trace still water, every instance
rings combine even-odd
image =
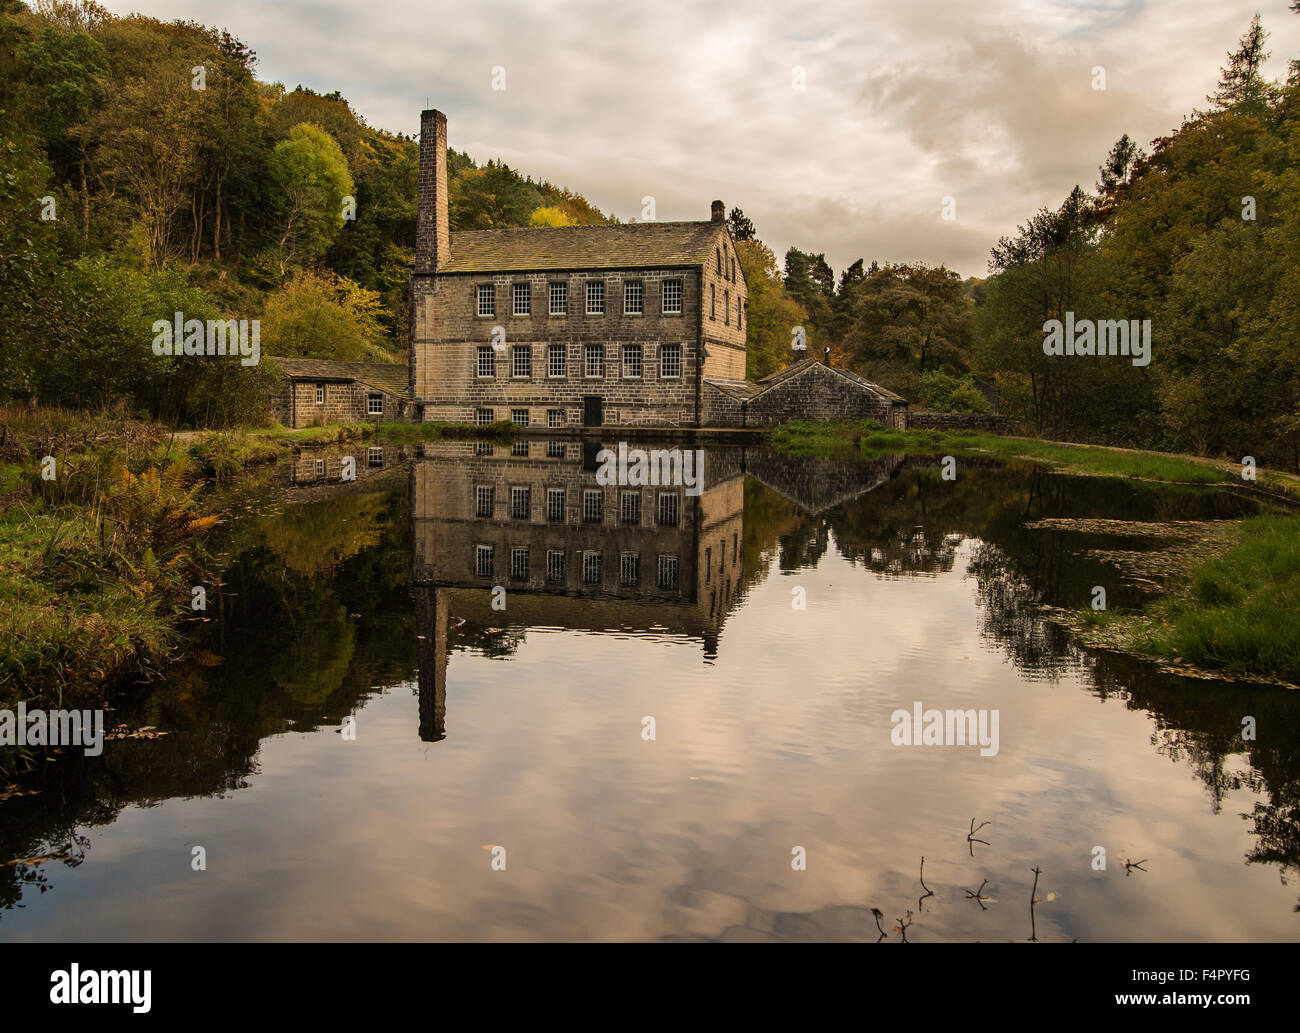
[[[603,487],[578,442],[507,446],[454,443],[368,451],[355,483],[338,484],[339,457],[304,457],[222,531],[227,567],[182,666],[124,700],[108,722],[166,734],[110,741],[100,758],[65,755],[31,786],[40,792],[0,801],[0,940],[237,939],[664,940],[879,940],[901,940],[976,940],[1299,940],[1300,696],[1279,688],[1173,677],[1121,656],[1084,654],[1042,616],[1038,605],[1088,606],[1093,585],[1106,585],[1112,608],[1142,599],[1094,550],[1156,548],[1160,539],[1025,526],[1047,517],[1148,521],[1225,519],[1254,512],[1254,504],[1217,492],[1053,475],[1028,465],[966,464],[950,483],[932,456],[798,460],[755,449],[709,448],[703,493]],[[998,712],[998,748],[893,745],[892,713],[922,705]],[[1240,740],[1244,715],[1257,718],[1258,740]]]

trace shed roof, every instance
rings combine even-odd
[[[404,395],[408,393],[409,371],[405,364],[354,362],[308,358],[287,358],[268,356],[267,358],[276,363],[287,376],[295,380],[353,380],[391,394]]]

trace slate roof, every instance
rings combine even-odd
[[[758,382],[760,390],[765,391],[803,372],[813,365],[823,365],[822,361],[814,358],[805,358],[794,363],[784,369],[769,375]],[[828,366],[827,369],[895,403],[907,404],[904,398],[843,368]]]
[[[451,256],[438,273],[494,272],[694,266],[713,259],[720,223],[704,222],[655,222],[589,226],[508,228],[451,233]]]
[[[305,358],[286,358],[267,356],[268,360],[274,361],[291,380],[353,380],[387,393],[397,395],[408,395],[409,371],[406,364],[351,362]]]

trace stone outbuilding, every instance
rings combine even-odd
[[[757,382],[705,379],[702,391],[703,425],[711,427],[767,427],[791,421],[874,420],[887,427],[905,429],[908,424],[908,404],[902,397],[847,370],[831,366],[828,362],[808,358],[799,361]]]
[[[398,364],[356,362],[303,358],[268,357],[283,373],[280,391],[272,400],[272,414],[284,426],[293,429],[328,423],[372,421],[393,422],[413,420],[416,412],[410,393],[407,366]]]

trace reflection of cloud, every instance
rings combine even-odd
[[[655,195],[660,219],[705,218],[713,196],[744,208],[779,255],[791,244],[826,252],[837,271],[857,257],[945,262],[966,274],[983,275],[990,245],[1043,205],[1056,206],[1076,182],[1091,186],[1104,153],[1124,131],[1142,143],[1173,130],[1212,88],[1225,55],[1245,30],[1257,4],[1243,0],[1194,0],[1149,4],[1142,0],[989,0],[976,6],[953,0],[850,2],[729,6],[692,0],[672,8],[551,1],[459,5],[399,0],[377,6],[334,0],[223,7],[218,15],[200,0],[149,0],[147,12],[161,18],[219,19],[259,52],[261,78],[343,93],[372,125],[414,134],[425,102],[448,112],[450,143],[482,160],[497,155],[528,173],[574,189],[626,220],[638,215],[642,196]],[[1264,14],[1271,38],[1273,75],[1300,49],[1300,21],[1275,0]],[[942,223],[937,211],[945,194],[958,198],[958,221]],[[499,64],[507,70],[507,90],[490,89],[491,69]],[[1107,91],[1091,89],[1091,68],[1107,68]],[[804,67],[807,90],[791,90],[791,68]],[[108,8],[126,14],[138,0],[109,0]]]

